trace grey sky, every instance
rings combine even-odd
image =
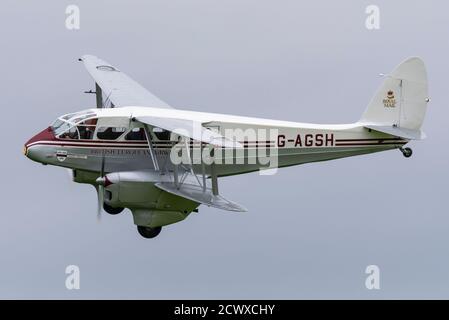
[[[447,84],[449,45],[448,5],[442,1],[222,1],[28,1],[6,0],[0,12],[1,76],[4,145],[2,155],[2,211],[0,218],[0,298],[449,298],[449,225],[447,183],[449,179],[448,160],[448,93]],[[377,74],[389,71],[408,56],[422,56],[428,68],[431,101],[424,126],[427,140],[411,143],[415,155],[408,160],[396,151],[282,169],[276,176],[246,175],[221,179],[219,188],[225,196],[248,207],[249,213],[235,214],[204,207],[183,222],[165,228],[158,238],[147,241],[138,235],[129,212],[116,216],[104,215],[101,224],[96,223],[96,194],[93,188],[71,182],[65,169],[35,164],[21,154],[23,143],[61,114],[95,106],[94,97],[81,92],[93,88],[92,81],[77,58],[86,53],[94,54],[114,64],[168,103],[179,108],[318,123],[347,123],[357,120],[382,80]],[[81,267],[81,289],[69,291],[64,287],[65,267],[71,263]],[[72,32],[65,28],[65,9],[68,4],[78,4],[81,11],[81,30]],[[379,5],[381,12],[381,30],[369,31],[365,28],[365,7],[370,4]],[[365,288],[365,266],[377,264],[381,271],[381,291],[370,291]]]

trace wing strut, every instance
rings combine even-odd
[[[96,99],[96,104],[97,108],[103,108],[102,90],[98,83],[95,83],[96,91],[95,89]]]
[[[202,157],[204,148],[203,143],[201,143],[201,159],[200,157],[201,162],[201,166],[202,182],[202,190],[204,194],[206,191],[206,167]]]
[[[247,210],[244,207],[236,203],[226,199],[219,194],[218,189],[217,173],[214,161],[210,164],[211,180],[211,186],[207,184],[206,175],[206,165],[203,161],[201,152],[201,161],[202,181],[199,181],[201,177],[194,172],[192,158],[190,155],[190,145],[188,137],[181,137],[185,140],[180,142],[179,147],[186,148],[188,160],[188,164],[180,165],[174,164],[173,171],[173,182],[156,182],[155,186],[168,193],[210,206],[229,211],[243,212]],[[149,125],[144,125],[144,129],[151,157],[155,170],[163,174],[158,164],[157,156],[154,151],[151,135],[149,131]],[[212,160],[214,160],[216,150],[212,147],[211,154]],[[201,149],[203,149],[203,143],[201,143]],[[168,170],[166,168],[162,170]]]
[[[150,154],[153,164],[155,171],[160,171],[159,166],[154,150],[150,133],[149,133],[147,125],[145,125],[144,128],[144,130],[148,145],[150,153]]]
[[[210,166],[211,176],[212,188],[212,192],[214,196],[218,196],[219,192],[218,191],[218,183],[216,170],[215,163],[215,157],[214,159],[215,153],[215,149],[213,148],[211,152],[212,158],[213,156],[212,162]]]

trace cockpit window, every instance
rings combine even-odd
[[[59,117],[51,126],[52,129],[55,135],[56,136],[63,139],[92,139],[97,119],[95,118],[96,114],[90,111],[81,112],[69,114]]]
[[[80,112],[72,113],[61,116],[60,119],[65,120],[70,122],[75,123],[79,122],[85,119],[95,117],[96,114],[94,112],[90,111],[82,111]]]
[[[94,134],[97,122],[97,119],[88,119],[90,120],[86,120],[77,125],[77,128],[79,132],[80,139],[93,139]]]
[[[57,119],[52,125],[51,127],[55,135],[57,136],[62,133],[68,130],[69,129],[71,125],[67,122],[59,119]]]
[[[99,127],[97,131],[97,137],[98,139],[109,140],[114,140],[120,137],[127,129],[128,128],[122,127]]]
[[[73,126],[67,131],[66,131],[59,136],[59,138],[64,139],[79,139],[79,133],[77,127]]]

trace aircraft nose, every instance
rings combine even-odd
[[[48,141],[55,140],[55,137],[51,128],[52,127],[48,127],[35,135],[24,144],[23,151],[24,155],[33,160],[38,161],[39,161],[36,157],[36,152],[38,148],[39,150],[39,142],[44,143],[42,142]]]

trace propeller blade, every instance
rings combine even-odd
[[[101,219],[101,216],[104,199],[104,178],[105,158],[105,154],[103,149],[102,156],[102,160],[101,165],[100,176],[97,180],[98,187],[97,191],[98,197],[97,218],[98,223]]]
[[[70,169],[67,169],[67,173],[71,181],[75,180],[74,179],[74,170]]]
[[[97,190],[98,196],[98,200],[97,217],[97,218],[98,223],[101,219],[102,206],[103,204],[104,198],[103,200],[104,194],[104,189],[103,185],[100,184],[98,187],[98,192]]]
[[[104,177],[104,173],[105,161],[105,154],[103,149],[102,156],[102,160],[100,173],[100,177]]]

